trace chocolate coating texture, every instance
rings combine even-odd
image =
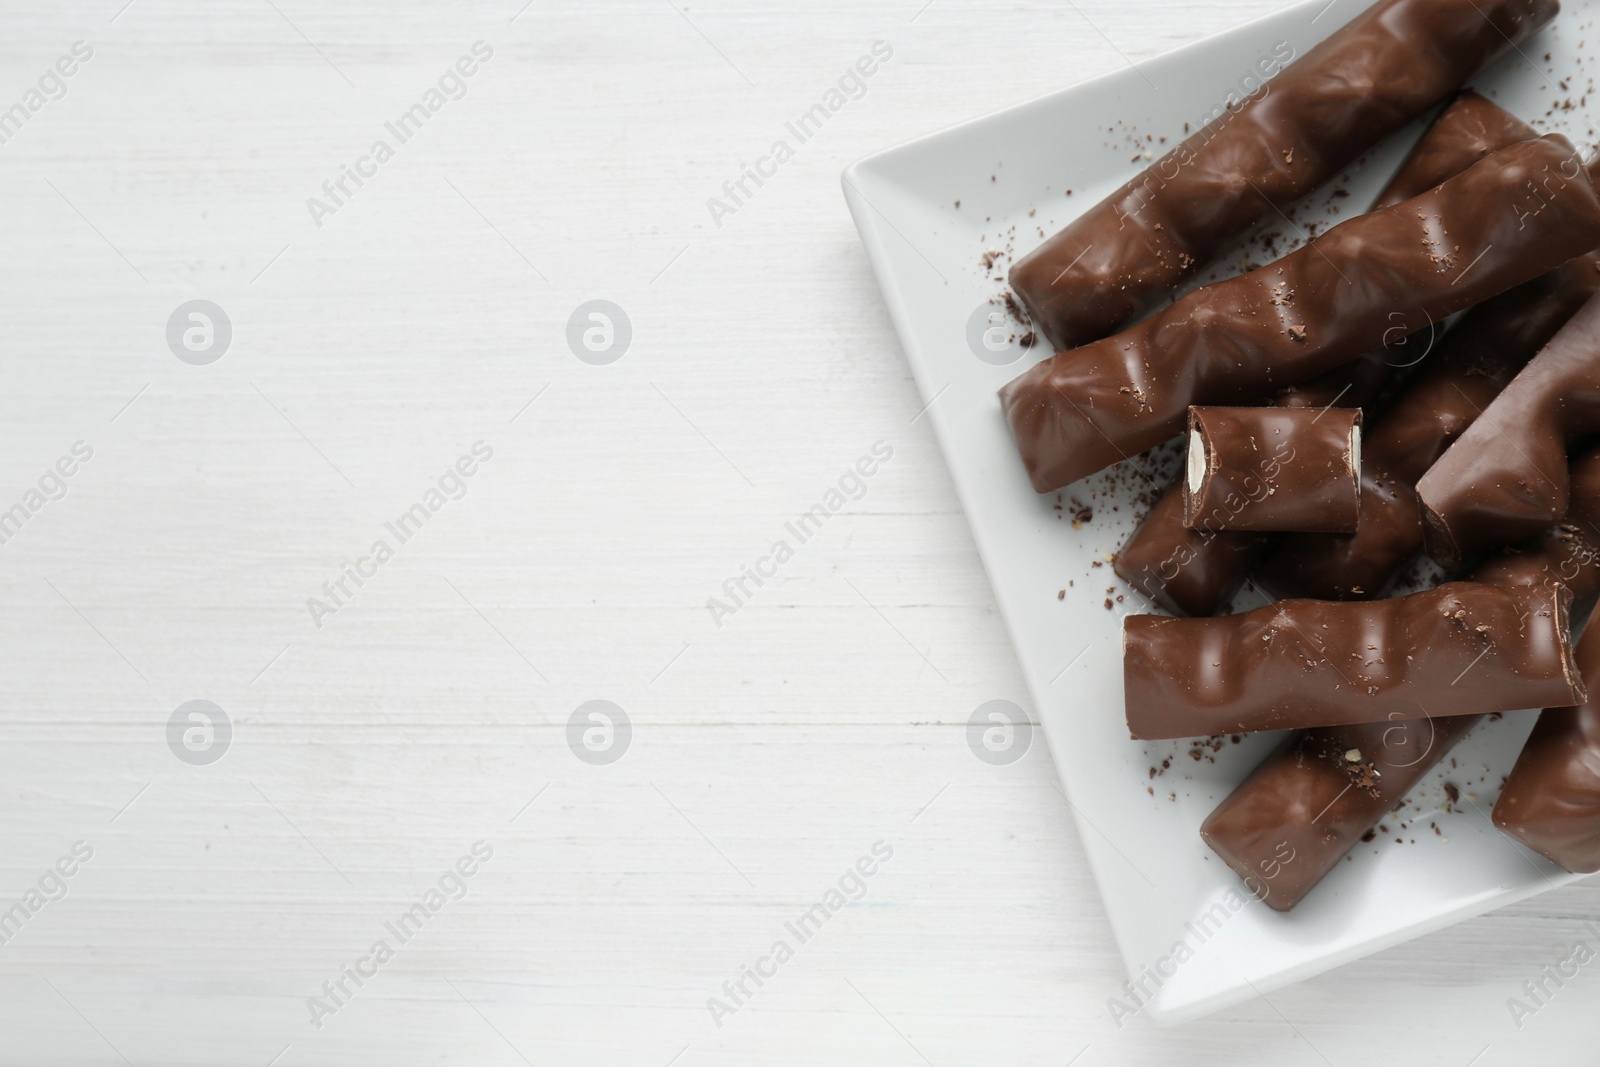
[[[1600,258],[1591,253],[1473,308],[1427,356],[1423,367],[1386,412],[1372,422],[1363,442],[1362,497],[1357,531],[1350,535],[1297,534],[1279,539],[1256,575],[1261,586],[1275,596],[1346,600],[1376,598],[1424,550],[1424,532],[1415,484],[1535,354],[1600,287]]]
[[[1556,0],[1380,0],[1289,66],[1240,105],[1224,111],[1128,183],[1054,236],[1011,269],[1010,283],[1046,337],[1058,347],[1068,347],[1104,336],[1158,299],[1213,258],[1232,237],[1335,176],[1360,153],[1443,99],[1492,59],[1548,22],[1558,11]]]
[[[1299,733],[1260,765],[1201,825],[1200,835],[1267,905],[1282,912],[1291,909],[1327,874],[1482,717],[1462,716],[1329,727]]]
[[[1532,850],[1574,874],[1600,871],[1600,704],[1592,700],[1574,707],[1552,708],[1543,711],[1499,797],[1492,815],[1496,826]],[[1600,686],[1600,627],[1591,627],[1580,641],[1576,656],[1585,678]]]
[[[1416,491],[1421,502],[1428,550],[1448,571],[1457,569],[1486,549],[1525,538],[1567,514],[1570,490],[1566,462],[1567,448],[1600,429],[1600,296],[1592,297],[1484,410],[1480,417],[1419,480]]]
[[[1538,136],[1537,132],[1525,122],[1469,88],[1459,93],[1425,132],[1374,204],[1374,209],[1392,206],[1426,191],[1502,147]]]
[[[1600,196],[1565,139],[1552,135],[1502,148],[1450,180],[1406,202],[1348,220],[1270,265],[1198,290],[1123,333],[1046,359],[1000,389],[1001,403],[1033,486],[1039,492],[1052,491],[1178,434],[1189,405],[1239,404],[1259,399],[1538,276],[1600,244]]]
[[[1185,495],[1181,479],[1175,482],[1154,504],[1114,559],[1114,571],[1140,594],[1161,609],[1178,616],[1209,616],[1222,608],[1235,592],[1271,542],[1268,534],[1226,533],[1190,529],[1184,522]]]
[[[1189,470],[1185,488],[1185,524],[1192,529],[1265,532],[1284,531],[1348,532],[1355,529],[1360,501],[1360,410],[1351,408],[1320,409],[1259,407],[1195,407],[1189,411]]]
[[[1572,593],[1571,617],[1578,622],[1587,618],[1600,598],[1600,448],[1595,448],[1572,460],[1567,471],[1573,488],[1572,507],[1566,517],[1519,547],[1491,555],[1473,567],[1470,580],[1508,587],[1541,586],[1554,579],[1567,587]]]
[[[1590,625],[1577,645],[1575,660],[1591,697],[1580,705],[1544,709],[1504,787],[1491,816],[1497,827],[1562,868],[1575,873],[1592,873],[1600,869],[1600,698],[1600,626]],[[1558,534],[1569,550],[1559,569],[1575,574],[1569,582],[1579,603],[1586,597],[1591,605],[1600,593],[1600,563],[1600,456],[1598,449],[1572,465],[1573,504],[1566,520],[1545,537],[1553,542]],[[1495,576],[1515,567],[1515,556],[1496,557],[1474,569],[1474,576]]]
[[[1372,602],[1281,601],[1249,612],[1217,618],[1185,619],[1139,614],[1124,619],[1125,708],[1130,735],[1136,739],[1163,739],[1481,713],[1577,703],[1585,694],[1572,662],[1568,613],[1572,592],[1559,585],[1510,589],[1470,582],[1455,582],[1402,597]]]
[[[1362,409],[1377,398],[1392,378],[1397,367],[1405,365],[1402,360],[1392,359],[1390,349],[1377,349],[1300,383],[1286,387],[1272,397],[1270,403],[1277,407],[1318,409],[1335,405]]]

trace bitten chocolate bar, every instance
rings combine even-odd
[[[1130,734],[1134,739],[1166,739],[1491,712],[1579,703],[1585,692],[1572,662],[1569,618],[1570,591],[1558,584],[1526,589],[1504,589],[1472,582],[1455,582],[1406,596],[1373,602],[1281,601],[1249,612],[1217,618],[1187,619],[1138,614],[1124,619],[1125,711]]]
[[[1183,525],[1183,494],[1181,477],[1160,497],[1122,547],[1115,560],[1116,573],[1149,600],[1172,614],[1195,616],[1213,615],[1233,596],[1273,540],[1261,534],[1196,532]],[[1396,172],[1374,206],[1386,207],[1423,192],[1501,147],[1537,136],[1526,124],[1474,92],[1466,90],[1440,114]],[[1390,349],[1378,349],[1279,393],[1271,402],[1282,407],[1324,408],[1328,406],[1365,407],[1387,385],[1396,367],[1416,364],[1412,351],[1426,351],[1436,340],[1431,329]],[[1527,348],[1527,358],[1553,334],[1558,322]],[[1420,519],[1413,515],[1416,525],[1416,553],[1421,547]],[[1306,535],[1313,540],[1331,540],[1325,535]],[[1482,331],[1486,324],[1479,322],[1474,332]],[[1311,590],[1299,595],[1325,595]],[[1512,291],[1519,293],[1537,281]]]
[[[1267,905],[1283,912],[1293,907],[1362,840],[1483,717],[1472,715],[1318,728],[1300,734],[1262,763],[1203,823],[1200,835]],[[1600,518],[1600,450],[1573,464],[1574,517],[1583,512],[1581,522],[1555,526],[1521,549],[1498,555],[1473,570],[1472,580],[1507,587],[1543,586],[1558,580],[1572,590],[1574,618],[1585,617],[1600,594],[1600,526],[1589,528],[1588,521]],[[1600,834],[1600,762],[1589,786],[1595,790],[1592,829]],[[1576,655],[1579,666],[1587,668],[1583,641]],[[1600,841],[1593,846],[1594,863],[1600,868]],[[1585,676],[1600,685],[1599,669]]]
[[[1453,571],[1487,548],[1522,540],[1565,515],[1569,501],[1566,455],[1568,447],[1600,429],[1600,296],[1592,297],[1511,382],[1417,483],[1428,550],[1447,571]]]
[[[1552,135],[1504,147],[1453,178],[1408,201],[1348,220],[1272,264],[1197,291],[1120,334],[1049,358],[1000,389],[1002,407],[1035,490],[1051,492],[1180,433],[1188,406],[1238,404],[1257,400],[1520,284],[1600,245],[1600,198],[1569,142]]]
[[[1600,287],[1600,258],[1591,253],[1472,309],[1428,356],[1423,369],[1365,434],[1359,526],[1353,535],[1290,535],[1279,540],[1255,575],[1260,585],[1275,596],[1346,600],[1375,599],[1423,550],[1424,536],[1415,483],[1468,427],[1543,345]]]
[[[1230,238],[1330,179],[1365,150],[1447,96],[1489,61],[1548,22],[1558,11],[1556,0],[1385,0],[1370,7],[1240,103],[1230,107],[1013,267],[1011,285],[1049,341],[1063,349],[1102,337],[1157,300],[1213,258]],[[1284,47],[1267,69],[1292,57],[1292,48]]]
[[[1600,870],[1600,701],[1592,699],[1575,707],[1549,708],[1542,712],[1491,813],[1496,827],[1569,872],[1590,873]],[[1600,627],[1590,626],[1578,644],[1577,663],[1586,681],[1600,687]]]
[[[1185,483],[1185,523],[1190,529],[1259,532],[1352,532],[1356,527],[1360,498],[1361,444],[1361,411],[1353,408],[1195,407],[1189,410],[1189,439]]]

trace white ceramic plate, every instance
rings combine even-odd
[[[1528,712],[1480,727],[1413,795],[1389,834],[1358,849],[1295,910],[1284,916],[1242,896],[1238,880],[1198,838],[1200,822],[1279,739],[1263,734],[1193,760],[1187,743],[1140,743],[1127,738],[1122,707],[1120,620],[1125,612],[1143,610],[1105,562],[1133,526],[1140,476],[1122,469],[1041,498],[1031,491],[1000,414],[995,390],[1048,352],[1007,344],[1008,327],[983,335],[1006,266],[1141,168],[1133,146],[1146,135],[1173,141],[1234,91],[1242,75],[1286,41],[1301,55],[1361,9],[1355,2],[1309,2],[1139,65],[884,151],[850,166],[843,176],[845,192],[946,458],[1016,649],[1131,980],[1143,984],[1122,997],[1128,1007],[1170,1025],[1282,988],[1348,961],[1573,880],[1495,832],[1486,815],[1533,722]],[[1590,117],[1582,109],[1545,113],[1568,94],[1547,71],[1576,71],[1577,25],[1590,21],[1589,4],[1568,2],[1553,27],[1485,73],[1473,84],[1534,125],[1590,141]],[[1332,204],[1346,217],[1371,201],[1418,132],[1417,126],[1377,148],[1343,185],[1352,195],[1342,200],[1312,198],[1296,214],[1326,222]],[[1444,812],[1446,780],[1463,789],[1462,811]],[[1080,529],[1070,521],[1073,497],[1094,511]],[[979,261],[986,248],[1012,253],[990,271]],[[1167,758],[1173,766],[1152,780],[1150,772]]]

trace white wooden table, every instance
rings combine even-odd
[[[0,392],[0,511],[23,505],[0,554],[6,713],[0,719],[0,912],[21,901],[0,951],[0,1062],[20,1064],[899,1064],[1592,1063],[1600,976],[1583,970],[1519,1031],[1505,1002],[1586,933],[1600,887],[1580,886],[1468,923],[1296,987],[1263,1002],[1172,1031],[1110,1020],[1123,973],[1042,743],[1010,767],[977,761],[964,740],[967,717],[984,700],[1028,702],[985,580],[837,186],[841,166],[873,149],[1143,58],[1266,11],[1273,1],[1172,2],[669,4],[664,0],[316,4],[303,0],[14,0],[0,14],[0,109],[46,86],[0,153],[8,225],[0,278],[7,388]],[[894,49],[866,92],[720,221],[707,206],[878,39]],[[880,440],[894,452],[846,505],[717,625],[706,606]],[[621,359],[599,366],[568,349],[568,317],[595,298],[623,308],[633,335]],[[623,708],[632,731],[620,760],[590,764],[569,748],[568,718],[592,699]],[[168,347],[168,317],[195,298],[222,309],[232,341],[192,334],[189,363]],[[882,841],[859,898],[800,939],[788,929]],[[168,745],[168,720],[189,700],[214,702],[213,733]],[[427,111],[427,93],[480,40],[493,54],[453,79]],[[386,527],[420,501],[427,523],[403,541]],[[420,101],[427,120],[403,142],[386,128]],[[493,455],[466,478],[443,477],[478,442]],[[47,76],[79,40],[93,51],[66,79]],[[757,965],[771,976],[736,1000],[723,987]],[[93,456],[59,479],[48,472],[81,441]]]

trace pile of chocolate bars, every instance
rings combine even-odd
[[[1204,838],[1270,907],[1291,909],[1479,722],[1514,709],[1545,708],[1492,813],[1500,829],[1570,872],[1600,870],[1600,625],[1572,639],[1600,592],[1600,173],[1561,135],[1542,135],[1463,84],[1556,17],[1556,0],[1382,0],[1027,256],[1010,272],[1013,289],[1056,352],[1002,389],[1001,405],[1035,490],[1049,493],[1187,432],[1186,468],[1120,550],[1116,572],[1167,614],[1124,619],[1126,718],[1134,739],[1172,739],[1286,729],[1301,730],[1220,805],[1200,829]],[[1246,230],[1337,175],[1373,144],[1438,106],[1438,115],[1374,206],[1268,265],[1173,298],[1173,291]],[[1425,551],[1449,580],[1410,595],[1384,596]],[[1256,610],[1218,617],[1246,582],[1281,600]]]

